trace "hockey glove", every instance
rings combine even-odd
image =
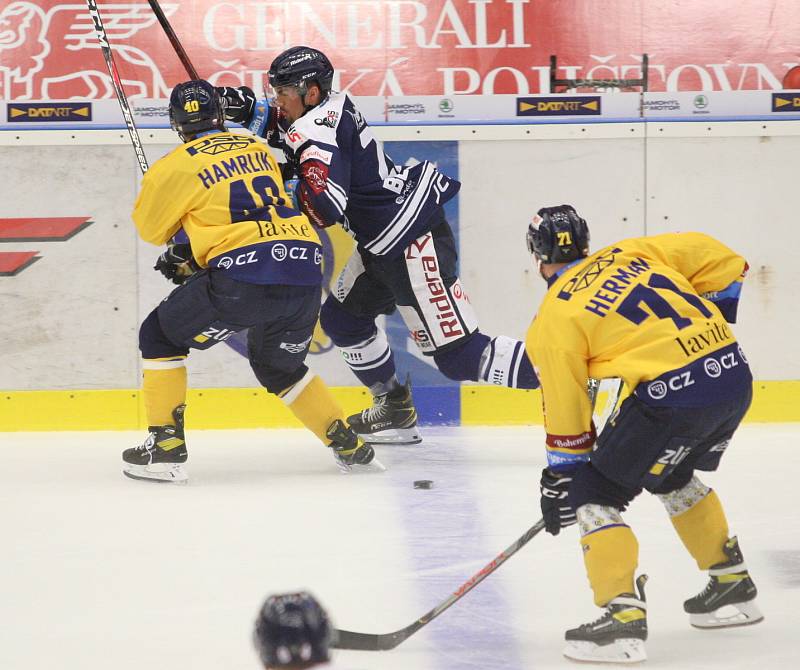
[[[251,120],[256,102],[256,98],[254,92],[246,86],[236,88],[232,87],[216,87],[216,90],[220,96],[225,119],[246,126]]]
[[[572,475],[558,475],[545,468],[542,472],[540,484],[541,508],[546,531],[553,535],[558,535],[561,528],[569,526],[576,523],[576,516],[567,499],[568,490],[572,480]]]
[[[182,284],[193,274],[200,269],[192,255],[190,244],[170,244],[164,252],[157,259],[154,269],[160,272],[168,279],[178,285]]]

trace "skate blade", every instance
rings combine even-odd
[[[386,468],[375,456],[370,463],[365,465],[357,464],[350,465],[345,463],[338,458],[335,458],[336,463],[340,471],[344,474],[369,474],[381,472],[385,472]]]
[[[608,645],[600,645],[587,641],[568,641],[563,651],[563,655],[570,660],[581,662],[596,663],[617,663],[632,664],[646,661],[647,657],[643,640],[635,638],[621,638]]]
[[[727,605],[711,613],[699,614],[690,614],[690,623],[693,627],[701,629],[729,628],[756,624],[764,620],[764,616],[754,601],[745,602]]]
[[[160,483],[165,483],[186,484],[189,476],[181,464],[154,464],[147,466],[126,464],[123,470],[123,474],[131,479],[148,481]]]
[[[396,445],[411,445],[420,443],[422,439],[418,429],[415,426],[407,429],[389,429],[368,434],[360,433],[359,436],[366,444],[377,445],[389,444]]]

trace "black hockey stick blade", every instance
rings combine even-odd
[[[384,651],[393,649],[424,626],[429,623],[469,592],[482,581],[496,570],[507,560],[517,552],[545,527],[544,520],[541,519],[524,533],[523,535],[463,584],[444,601],[408,626],[397,631],[383,634],[362,633],[338,629],[333,630],[331,647],[339,649],[373,651]]]

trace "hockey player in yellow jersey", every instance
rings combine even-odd
[[[288,199],[276,162],[262,143],[250,136],[227,132],[218,94],[208,82],[198,80],[179,84],[171,93],[169,113],[172,126],[184,143],[155,163],[145,175],[132,217],[143,240],[156,245],[169,244],[154,267],[179,285],[140,325],[139,343],[143,361],[143,396],[150,433],[142,445],[123,451],[124,473],[133,478],[175,482],[188,480],[183,464],[188,459],[183,426],[187,383],[185,361],[191,349],[206,349],[242,330],[248,329],[248,359],[259,382],[270,392],[279,396],[297,418],[330,448],[341,470],[362,466],[380,469],[371,446],[365,445],[346,424],[343,412],[325,385],[304,363],[321,306],[322,252],[319,237],[307,219]]]
[[[739,295],[747,261],[715,239],[700,233],[675,233],[623,240],[589,255],[589,227],[570,205],[541,208],[528,228],[527,244],[549,288],[528,332],[525,345],[540,379],[543,397],[548,465],[540,479],[541,505],[547,531],[555,535],[564,527],[578,522],[586,570],[596,604],[606,610],[599,619],[566,632],[565,656],[580,661],[634,662],[646,659],[647,621],[643,574],[634,580],[638,562],[638,540],[620,515],[643,488],[659,497],[683,543],[701,570],[708,570],[710,579],[704,591],[683,603],[691,624],[702,629],[756,623],[763,618],[755,603],[756,588],[746,568],[736,537],[731,537],[719,497],[696,476],[695,470],[715,470],[752,399],[752,377],[745,357],[729,325],[735,321]],[[592,406],[586,392],[587,378],[622,378],[629,394],[598,437],[592,421]]]

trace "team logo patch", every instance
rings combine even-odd
[[[302,176],[305,182],[312,190],[317,195],[323,192],[327,188],[328,167],[315,161],[315,162],[301,165]]]
[[[339,117],[339,113],[334,110],[329,110],[324,118],[318,118],[314,120],[316,125],[325,126],[332,128],[335,128],[338,122]]]

